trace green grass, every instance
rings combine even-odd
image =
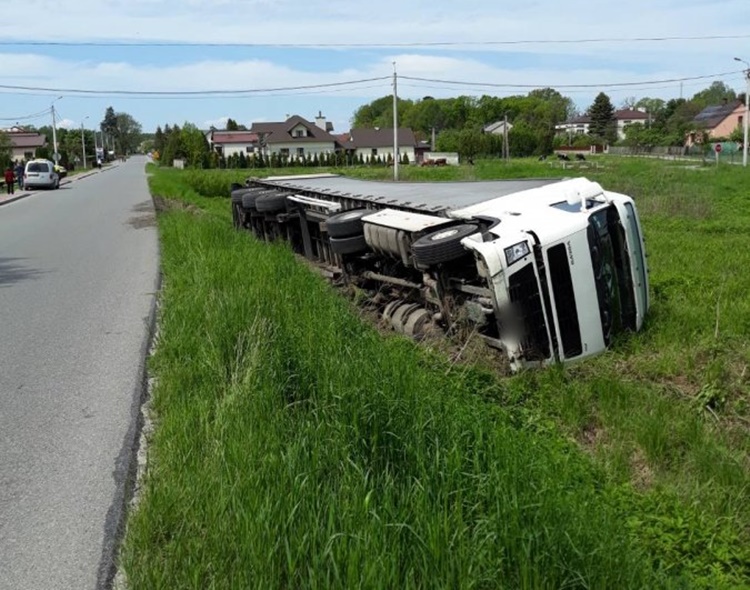
[[[590,362],[507,377],[473,365],[450,366],[447,358],[397,337],[384,338],[361,321],[354,309],[281,245],[266,245],[230,230],[227,200],[201,197],[197,188],[223,183],[225,194],[232,174],[214,172],[202,186],[188,173],[163,169],[151,178],[152,193],[180,202],[159,215],[164,277],[159,345],[150,369],[159,378],[153,399],[157,419],[143,501],[131,518],[121,559],[133,588],[398,588],[402,587],[533,588],[741,588],[750,580],[750,535],[748,403],[748,238],[747,171],[725,167],[693,170],[658,161],[610,158],[585,173],[608,188],[634,195],[643,214],[653,289],[653,308],[646,329]],[[556,165],[526,161],[504,165],[488,162],[456,169],[403,168],[401,177],[481,178],[570,174]],[[351,170],[362,175],[391,171]]]

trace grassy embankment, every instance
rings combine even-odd
[[[748,382],[750,317],[749,264],[750,206],[744,169],[687,169],[663,162],[609,159],[584,173],[606,186],[635,196],[642,214],[650,255],[653,307],[646,330],[617,344],[614,350],[587,363],[508,377],[460,364],[397,337],[384,338],[360,321],[355,310],[280,245],[266,245],[230,230],[227,200],[199,196],[225,192],[232,175],[241,179],[248,173],[196,173],[161,170],[151,180],[152,192],[182,203],[159,215],[165,281],[159,346],[150,368],[159,379],[153,400],[159,425],[151,443],[151,464],[140,509],[131,519],[122,559],[133,588],[224,587],[470,587],[545,588],[744,587],[750,577]],[[506,166],[482,162],[470,169],[402,169],[402,177],[475,178],[572,174],[547,164],[526,161]],[[387,178],[389,170],[365,170],[366,176]]]

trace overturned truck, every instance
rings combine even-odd
[[[603,352],[619,332],[640,330],[649,305],[648,276],[642,232],[635,204],[630,197],[609,191],[586,179],[536,179],[432,183],[362,181],[331,174],[247,179],[245,186],[233,185],[231,193],[233,221],[236,229],[247,229],[263,240],[286,239],[295,251],[327,268],[331,277],[342,279],[362,289],[396,331],[417,338],[437,329],[453,331],[457,325],[468,326],[491,347],[505,353],[512,369],[578,360]]]

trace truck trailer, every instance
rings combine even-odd
[[[641,330],[649,304],[648,271],[642,231],[634,199],[605,189],[586,178],[500,180],[468,182],[397,182],[357,180],[332,173],[247,179],[244,186],[232,185],[232,218],[236,228],[249,230],[262,240],[286,240],[297,253],[322,266],[330,278],[357,286],[396,331],[417,339],[440,330],[455,334],[459,327],[481,337],[488,346],[507,356],[511,370],[577,361],[603,352],[621,332]]]

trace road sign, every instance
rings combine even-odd
[[[722,150],[722,144],[720,143],[716,143],[714,147],[714,149],[716,153],[720,153]]]

